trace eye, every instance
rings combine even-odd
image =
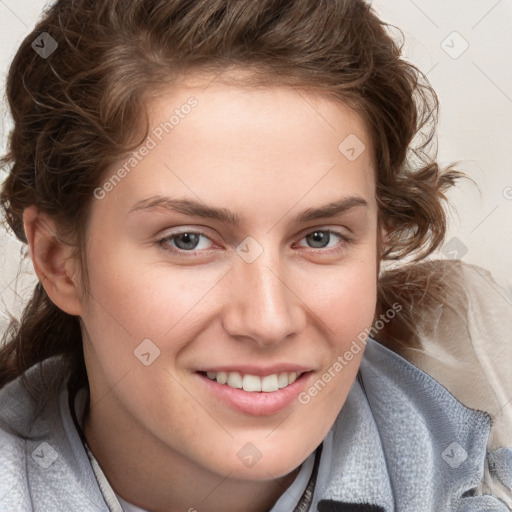
[[[348,241],[347,237],[338,232],[331,230],[325,229],[327,230],[316,230],[308,234],[300,240],[305,240],[309,244],[311,244],[307,246],[314,249],[321,249],[335,247],[341,242],[346,242]],[[304,247],[304,245],[299,243],[300,246]]]
[[[166,250],[173,252],[190,252],[200,250],[210,249],[212,244],[211,240],[205,235],[199,232],[187,231],[180,233],[176,233],[159,240],[158,243]]]

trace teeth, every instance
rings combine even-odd
[[[280,389],[285,387],[289,384],[288,375],[287,373],[280,373],[278,377],[278,385]]]
[[[271,375],[264,377],[261,381],[261,387],[262,391],[267,392],[271,392],[276,391],[279,389],[278,382],[278,378],[277,374],[273,374],[275,375]]]
[[[243,380],[243,387],[244,391],[251,392],[260,392],[262,389],[261,377],[250,375],[244,375]]]
[[[215,380],[221,384],[225,384],[236,389],[242,389],[247,392],[273,392],[286,387],[296,381],[299,375],[297,372],[285,372],[278,374],[269,375],[262,378],[258,376],[248,374],[243,376],[238,372],[209,372],[207,374],[208,379]]]
[[[228,375],[227,381],[227,385],[233,388],[237,389],[242,388],[243,383],[241,374],[237,372],[230,372]]]

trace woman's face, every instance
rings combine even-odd
[[[268,88],[238,87],[208,82],[176,88],[150,102],[151,137],[138,149],[133,161],[124,160],[112,167],[95,193],[88,230],[87,251],[89,294],[82,298],[85,354],[91,389],[90,422],[108,427],[109,417],[136,434],[139,441],[164,456],[181,460],[216,473],[255,481],[288,474],[312,452],[330,429],[354,381],[363,352],[357,349],[374,316],[378,265],[378,235],[374,169],[369,137],[361,119],[344,105],[307,92],[282,87]]]

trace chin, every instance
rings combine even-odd
[[[306,446],[301,446],[301,450],[297,450],[297,444],[280,445],[275,447],[267,443],[266,447],[259,449],[252,443],[246,443],[237,453],[234,462],[226,470],[231,473],[233,478],[252,481],[266,481],[284,477],[295,471],[312,452],[314,448],[308,451]]]

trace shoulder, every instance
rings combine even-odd
[[[457,260],[437,260],[405,266],[384,275],[388,302],[396,301],[403,305],[406,319],[400,326],[401,332],[379,331],[374,337],[389,348],[426,372],[439,382],[467,407],[486,411],[494,418],[489,447],[494,448],[512,444],[512,374],[509,369],[512,361],[512,290],[499,284],[489,272],[477,266],[467,264]]]
[[[332,429],[332,443],[326,463],[327,487],[323,497],[349,503],[367,502],[380,506],[382,510],[447,510],[459,505],[465,493],[475,490],[482,480],[487,451],[486,447],[490,429],[490,418],[485,412],[468,409],[430,376],[403,358],[372,339],[368,339],[358,377]]]
[[[458,261],[438,260],[408,266],[395,270],[385,278],[394,285],[387,288],[389,295],[386,299],[397,301],[404,305],[411,328],[396,333],[379,332],[376,336],[383,344],[425,373],[447,390],[460,403],[470,410],[483,411],[491,418],[491,426],[487,445],[488,455],[485,464],[485,475],[479,491],[485,492],[492,488],[492,493],[502,496],[507,505],[512,506],[512,375],[509,368],[512,363],[512,290],[498,283],[489,272],[479,267]]]
[[[26,441],[33,433],[34,426],[37,413],[42,382],[39,368],[33,367],[25,375],[10,383],[0,390],[0,502],[5,510],[8,505],[10,510],[29,510],[30,504],[26,483],[27,478]]]
[[[42,510],[103,510],[93,480],[88,477],[87,458],[85,454],[78,452],[70,438],[73,434],[66,426],[63,417],[67,400],[67,367],[61,358],[56,357],[47,360],[29,370],[22,376],[0,390],[0,509],[15,512],[32,510],[35,502],[45,505]]]
[[[479,446],[480,455],[485,454],[485,448],[492,421],[490,415],[484,411],[469,408],[463,404],[444,386],[426,372],[409,361],[376,341],[369,338],[360,370],[361,382],[365,396],[370,404],[374,417],[381,426],[381,435],[393,438],[400,430],[406,430],[416,423],[421,424],[421,429],[432,435],[428,442],[439,443],[440,450],[456,439],[470,446]]]

